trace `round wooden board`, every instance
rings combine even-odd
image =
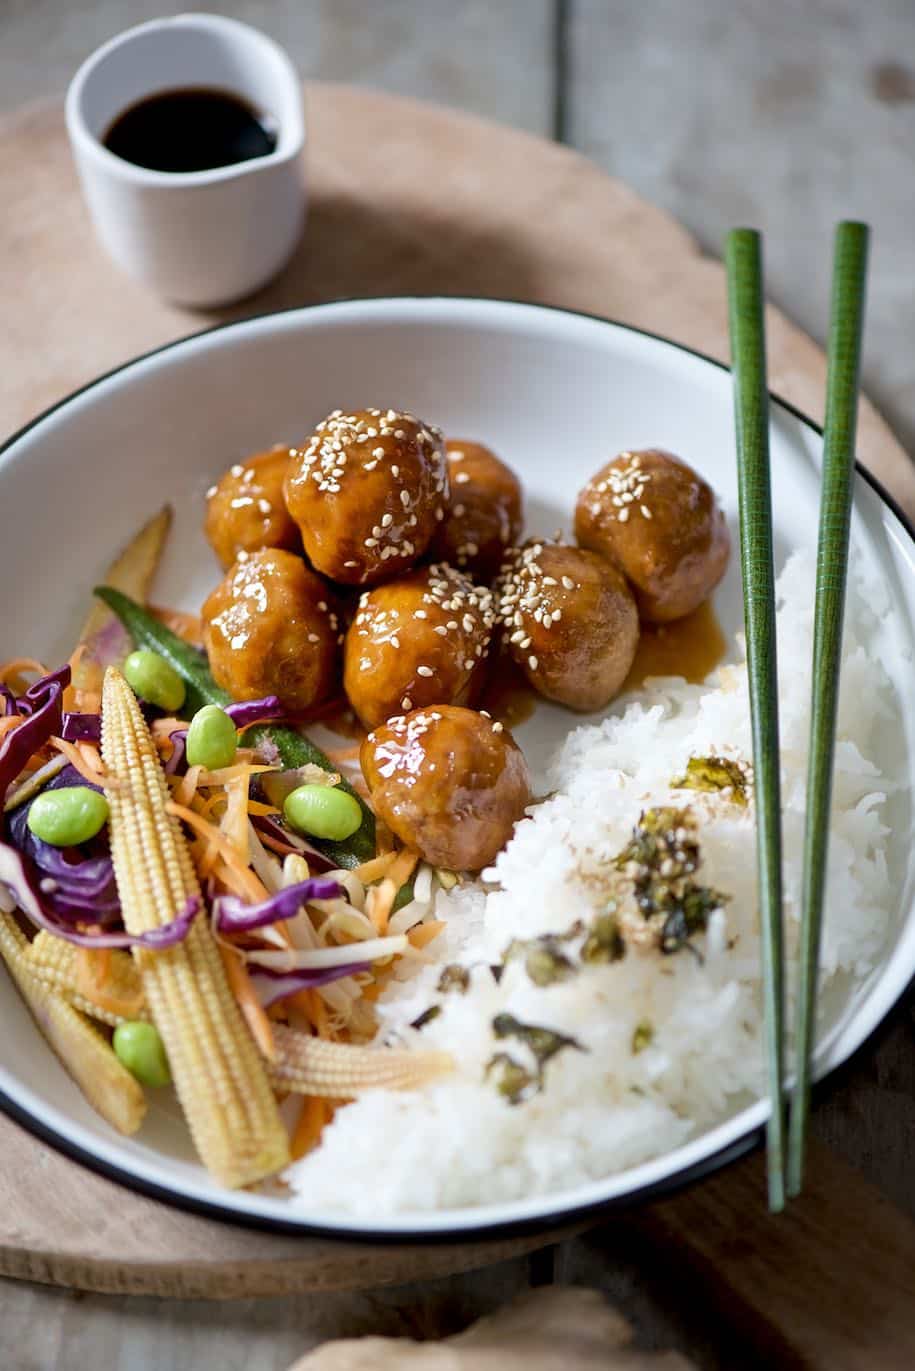
[[[71,390],[134,355],[219,321],[346,296],[394,294],[459,294],[522,299],[586,310],[666,335],[720,359],[727,359],[725,282],[721,263],[705,258],[685,229],[579,156],[554,144],[443,109],[347,87],[315,83],[308,86],[310,215],[302,246],[282,277],[256,296],[228,310],[194,313],[156,300],[113,268],[92,235],[74,177],[60,107],[33,107],[0,124],[0,180],[5,200],[0,232],[0,297],[4,302],[5,365],[0,370],[0,429],[9,433]],[[557,1239],[554,1233],[501,1242],[383,1247],[265,1235],[183,1214],[88,1173],[0,1118],[0,1274],[95,1290],[166,1296],[223,1298],[369,1286],[428,1278],[501,1260]],[[813,342],[772,309],[768,319],[771,388],[815,418],[822,417],[825,359]],[[865,403],[860,417],[860,457],[915,517],[915,471],[882,419]]]

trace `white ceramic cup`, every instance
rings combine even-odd
[[[176,302],[199,307],[227,303],[251,293],[275,275],[289,259],[302,233],[306,201],[303,151],[305,132],[300,81],[290,59],[274,41],[250,26],[223,16],[192,13],[146,23],[127,31],[102,46],[78,69],[65,98],[67,129],[86,201],[99,238],[118,265],[161,295]],[[273,119],[277,133],[276,149],[268,155],[233,165],[188,173],[158,172],[137,166],[110,152],[101,142],[114,120],[128,107],[157,91],[209,87],[236,94]]]

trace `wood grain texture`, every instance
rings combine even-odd
[[[780,1217],[769,1216],[761,1200],[764,1175],[763,1157],[759,1154],[681,1195],[654,1205],[632,1223],[665,1268],[680,1272],[687,1287],[707,1302],[762,1352],[769,1366],[825,1368],[835,1371],[898,1371],[915,1366],[915,1224],[823,1145],[811,1147],[804,1194]]]
[[[259,27],[282,44],[302,74],[404,93],[458,107],[541,134],[552,133],[553,89],[552,0],[460,0],[313,0],[220,0],[190,7],[215,11]],[[61,97],[76,68],[97,46],[133,25],[188,10],[180,0],[5,0],[0,7],[0,115],[41,97]]]
[[[229,310],[192,312],[159,302],[112,267],[91,234],[70,161],[59,106],[32,108],[0,124],[0,181],[8,198],[0,229],[0,297],[9,303],[4,320],[10,362],[0,373],[0,423],[7,431],[96,374],[152,346],[216,322],[347,295],[431,293],[503,296],[587,310],[669,335],[723,361],[727,358],[726,303],[721,263],[703,257],[695,241],[677,223],[575,153],[508,128],[411,101],[323,83],[309,83],[306,92],[311,134],[311,210],[302,245],[283,274],[263,291]],[[772,308],[768,312],[771,387],[816,419],[822,418],[826,364],[820,348]],[[908,509],[915,513],[915,471],[874,409],[865,402],[860,415],[859,452]]]
[[[915,451],[915,383],[911,361],[912,318],[915,313],[915,253],[908,168],[915,134],[915,10],[908,0],[812,0],[692,0],[570,0],[567,46],[566,131],[571,143],[646,198],[677,217],[717,257],[727,229],[743,223],[766,233],[768,295],[819,340],[826,337],[829,293],[829,244],[836,220],[859,217],[873,226],[873,256],[864,360],[864,385],[910,451]]]

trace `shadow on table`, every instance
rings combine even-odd
[[[410,205],[396,211],[370,205],[344,194],[317,199],[311,206],[305,233],[289,265],[272,283],[244,301],[213,313],[219,321],[344,298],[385,295],[442,294],[536,299],[538,280],[543,275],[526,251],[523,239],[489,226],[461,224],[448,219],[443,205],[441,216]]]

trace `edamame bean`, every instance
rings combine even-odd
[[[116,1055],[122,1063],[142,1084],[152,1087],[160,1087],[169,1084],[171,1075],[163,1043],[156,1027],[151,1023],[143,1021],[127,1021],[118,1025],[113,1034],[113,1047]]]
[[[31,803],[26,822],[32,833],[42,841],[60,847],[77,846],[88,841],[100,831],[109,817],[109,807],[104,795],[87,786],[74,786],[42,791]]]
[[[180,676],[165,659],[149,649],[138,649],[129,655],[124,664],[124,675],[134,692],[143,700],[170,713],[177,711],[185,701],[186,687]]]
[[[220,706],[212,704],[203,707],[194,715],[189,726],[186,743],[186,757],[189,765],[201,765],[209,771],[231,766],[235,759],[237,747],[237,732],[232,720]]]
[[[355,798],[338,787],[312,784],[307,784],[294,789],[286,798],[284,804],[284,815],[291,826],[301,832],[319,838],[342,842],[359,828],[362,817],[359,805]]]

